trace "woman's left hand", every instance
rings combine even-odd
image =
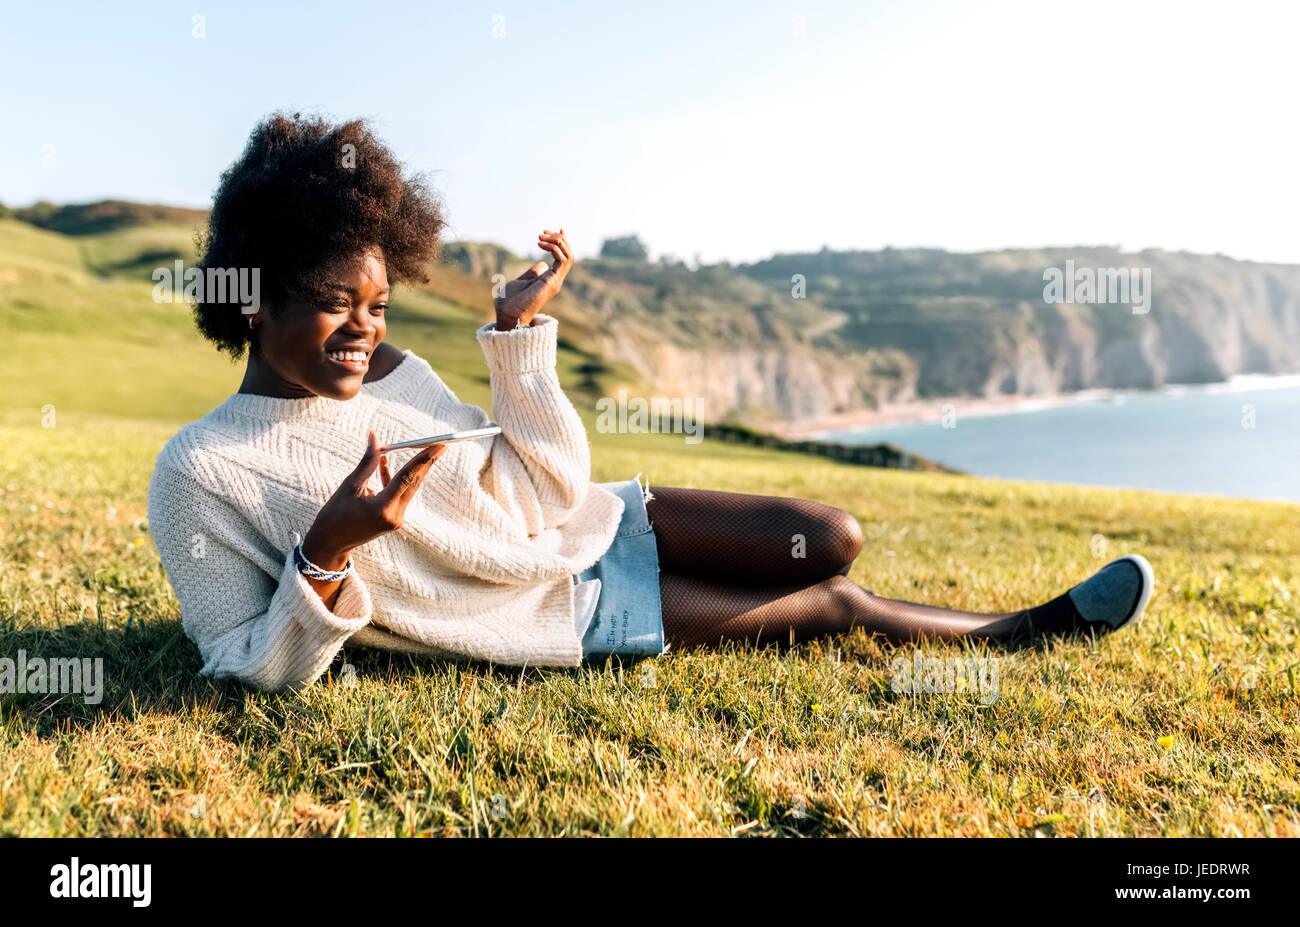
[[[494,300],[497,318],[496,329],[505,331],[520,326],[527,326],[546,303],[559,291],[568,272],[573,265],[572,251],[562,228],[556,233],[545,229],[538,239],[539,248],[552,254],[555,260],[550,267],[539,261],[516,279],[506,282],[503,295]]]

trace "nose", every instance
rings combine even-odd
[[[378,330],[376,319],[366,307],[357,307],[349,316],[348,320],[344,327],[351,334],[368,338],[374,335]]]

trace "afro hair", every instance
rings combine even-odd
[[[333,126],[321,117],[275,113],[256,125],[240,158],[222,174],[205,233],[199,235],[200,271],[206,277],[211,269],[257,269],[262,298],[273,312],[287,294],[319,299],[326,294],[326,271],[376,248],[381,251],[390,283],[427,281],[426,265],[437,256],[445,223],[441,201],[420,176],[403,176],[402,166],[360,119]],[[194,310],[199,332],[234,358],[241,358],[255,337],[238,303],[199,300]]]

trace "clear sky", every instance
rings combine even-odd
[[[925,245],[964,250],[1018,246],[1096,244],[1218,252],[1256,260],[1300,262],[1300,185],[1297,181],[1300,4],[1233,2],[742,3],[686,2],[320,2],[298,6],[260,2],[60,3],[4,0],[0,15],[0,199],[10,205],[120,198],[202,207],[258,117],[281,107],[372,118],[377,131],[412,169],[429,172],[446,199],[454,237],[495,240],[524,252],[542,227],[564,226],[580,255],[593,254],[606,236],[636,232],[659,254],[745,261],[783,251]],[[202,14],[205,38],[193,37],[195,14]]]

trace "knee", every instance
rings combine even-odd
[[[851,565],[857,558],[861,552],[864,541],[864,537],[861,526],[856,518],[848,512],[843,510],[837,510],[837,535],[842,539],[840,553],[845,566]]]
[[[861,552],[864,540],[862,530],[856,518],[847,511],[828,506],[821,520],[822,531],[819,553],[826,563],[846,572]]]

